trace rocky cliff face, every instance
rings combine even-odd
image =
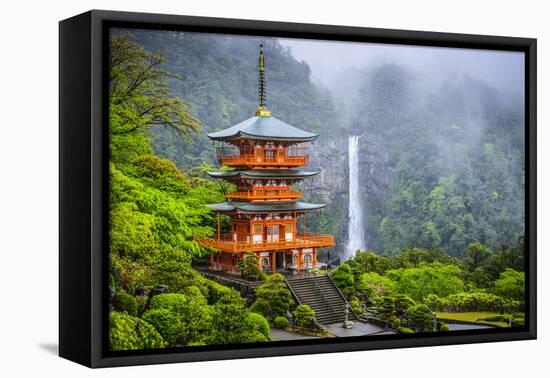
[[[308,214],[308,227],[313,231],[334,233],[336,246],[333,250],[337,255],[342,256],[348,239],[349,180],[348,153],[348,134],[323,134],[315,142],[310,153],[310,162],[307,169],[320,169],[321,173],[312,180],[307,180],[302,185],[305,201],[328,203],[327,207],[319,212]],[[361,147],[361,152],[359,160],[359,180],[361,184],[362,204],[356,204],[362,207],[366,230],[366,244],[369,249],[379,250],[380,243],[378,232],[381,221],[384,215],[384,204],[391,170],[388,164],[388,157],[383,148],[384,143],[362,134],[359,140]]]

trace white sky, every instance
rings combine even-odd
[[[313,80],[320,82],[328,87],[338,79],[338,74],[346,69],[385,62],[390,62],[403,64],[411,68],[425,73],[437,80],[442,80],[450,74],[461,74],[465,73],[475,78],[481,79],[497,89],[516,94],[523,95],[524,85],[524,54],[520,52],[515,52],[469,49],[380,44],[356,42],[342,42],[296,39],[286,39],[280,38],[281,45],[290,47],[293,54],[298,60],[306,61],[311,67]]]

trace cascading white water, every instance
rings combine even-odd
[[[359,136],[349,136],[348,145],[349,186],[348,237],[348,244],[345,253],[345,259],[352,257],[358,249],[365,250],[365,232],[363,222],[363,213],[362,204],[360,196],[359,179]]]

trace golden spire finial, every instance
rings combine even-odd
[[[259,93],[259,106],[255,114],[257,116],[271,116],[271,113],[267,109],[265,105],[266,96],[265,93],[265,70],[264,61],[263,48],[263,44],[260,44],[259,64],[258,69],[259,67],[259,77],[258,75],[259,83],[258,87]]]

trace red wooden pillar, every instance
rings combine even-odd
[[[271,270],[274,274],[276,271],[276,252],[270,252],[271,256]]]
[[[298,272],[300,272],[302,268],[302,250],[300,249],[298,253]]]
[[[317,261],[316,252],[317,252],[315,248],[313,248],[312,262],[313,264],[312,268],[315,269],[316,267]]]
[[[210,253],[210,271],[212,271],[214,266],[214,253]]]
[[[261,271],[261,258],[260,253],[258,253],[256,254],[257,258],[258,269]]]
[[[298,212],[294,211],[293,232],[293,242],[297,241],[296,240],[297,230],[297,213]]]

